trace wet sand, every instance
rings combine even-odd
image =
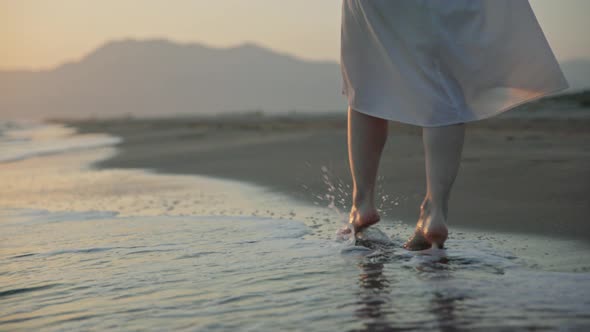
[[[335,185],[336,203],[344,212],[349,204],[348,189],[350,182],[346,148],[346,120],[344,116],[322,115],[264,116],[254,114],[234,117],[87,120],[61,121],[78,128],[81,133],[99,132],[124,138],[117,155],[96,165],[100,168],[142,168],[164,173],[193,174],[238,180],[263,186],[302,201],[319,205],[328,205],[329,184]],[[452,231],[453,226],[489,231],[526,233],[585,240],[590,239],[590,225],[587,221],[590,214],[590,119],[517,119],[501,117],[469,124],[461,169],[451,198],[449,223]],[[419,128],[391,123],[390,134],[383,156],[380,171],[381,185],[378,191],[383,200],[381,207],[385,222],[400,220],[409,225],[416,221],[419,205],[425,192],[424,159]]]
[[[408,203],[400,198],[390,217],[364,234],[373,240],[359,243],[335,241],[334,234],[343,217],[324,205],[300,204],[278,190],[291,191],[307,203],[315,201],[309,191],[301,191],[294,176],[269,190],[263,187],[193,175],[159,174],[141,169],[98,168],[89,166],[112,162],[128,151],[137,159],[126,159],[145,167],[167,160],[191,164],[192,155],[213,158],[216,150],[223,155],[243,153],[244,164],[232,166],[246,169],[254,163],[245,157],[255,147],[298,146],[298,142],[342,133],[333,121],[295,124],[276,119],[255,124],[201,122],[196,128],[191,121],[169,123],[165,120],[98,124],[126,130],[131,150],[114,149],[112,137],[103,135],[74,135],[62,127],[34,130],[16,143],[27,151],[28,143],[52,148],[23,159],[0,163],[0,237],[5,248],[0,255],[1,274],[0,297],[0,330],[43,330],[52,331],[97,329],[150,330],[298,330],[303,324],[308,331],[343,330],[540,330],[589,330],[590,260],[588,241],[480,230],[471,231],[455,225],[446,250],[410,252],[399,248],[413,229],[394,221],[396,209],[403,209]],[[325,174],[328,182],[338,183],[338,175],[326,173],[310,162],[308,173],[314,175],[311,189],[327,193],[321,178]],[[268,164],[250,171],[272,175],[268,154],[251,154]],[[295,173],[299,169],[294,158],[280,161]],[[397,141],[416,134],[397,127]],[[189,158],[182,159],[182,146],[192,148]],[[277,148],[268,150],[286,159],[290,155]],[[230,169],[229,161],[208,160]],[[102,141],[105,146],[91,147]],[[326,164],[328,172],[336,168]]]

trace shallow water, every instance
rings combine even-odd
[[[399,247],[409,231],[393,220],[385,220],[378,226],[386,235],[386,243],[377,241],[382,233],[368,233],[369,242],[336,242],[335,233],[343,220],[334,210],[299,205],[282,196],[257,187],[201,177],[157,175],[141,170],[94,170],[88,164],[116,153],[113,147],[55,154],[0,164],[0,244],[0,330],[256,330],[461,330],[465,329],[548,330],[585,330],[590,327],[590,251],[586,243],[519,235],[483,233],[454,229],[446,250],[407,252]]]
[[[54,216],[44,211],[28,211],[25,218],[8,222],[10,211],[5,211],[2,228],[8,250],[4,251],[0,260],[2,282],[0,327],[9,330],[17,327],[28,330],[132,329],[151,330],[359,330],[391,327],[412,329],[459,328],[581,328],[590,324],[590,275],[586,273],[551,272],[527,268],[513,255],[477,241],[455,241],[451,249],[418,254],[402,250],[395,241],[389,246],[379,245],[377,250],[331,241],[304,237],[310,229],[299,221],[249,217],[114,217],[95,213]],[[25,211],[11,211],[21,216]]]

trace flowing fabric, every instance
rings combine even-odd
[[[352,109],[376,117],[422,126],[441,126],[478,120],[495,115],[523,103],[567,88],[568,84],[527,0],[344,0],[342,4],[341,61],[343,84],[342,91]]]

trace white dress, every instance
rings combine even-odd
[[[568,88],[567,82],[527,0],[344,0],[342,4],[341,65],[343,84],[342,93],[347,97],[349,106],[354,110],[377,117],[422,126],[439,126],[472,121],[492,116],[526,102]]]

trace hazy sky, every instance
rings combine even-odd
[[[248,41],[305,58],[339,60],[340,18],[341,0],[175,0],[171,1],[157,0],[0,0],[0,69],[25,68],[35,69],[51,67],[66,61],[78,59],[108,40],[128,38],[165,38],[182,42],[199,42],[214,46],[230,46]],[[590,58],[590,44],[588,16],[590,12],[590,0],[530,0],[533,8],[559,60],[578,58]]]

